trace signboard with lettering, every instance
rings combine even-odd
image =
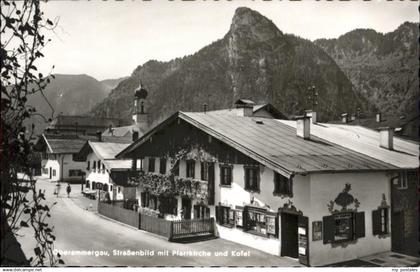
[[[303,216],[299,214],[298,221],[298,244],[299,262],[305,265],[309,266],[309,259],[308,230],[308,226],[309,222],[308,217]]]
[[[236,210],[235,213],[236,213],[235,216],[235,222],[236,226],[243,227],[243,210]]]
[[[276,226],[275,221],[276,217],[271,215],[267,215],[266,218],[267,233],[275,235],[276,233]]]

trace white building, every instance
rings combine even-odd
[[[130,145],[126,143],[103,142],[93,141],[88,141],[81,149],[78,155],[78,158],[84,161],[84,167],[86,170],[86,187],[93,190],[97,189],[104,193],[101,196],[102,199],[117,200],[129,199],[128,191],[125,187],[114,184],[113,179],[121,173],[123,174],[131,169],[131,160],[119,160],[115,159],[115,155]]]
[[[167,218],[187,218],[215,217],[219,237],[256,248],[274,255],[296,258],[305,265],[316,266],[349,260],[391,250],[391,188],[393,180],[400,180],[405,173],[415,174],[416,165],[412,164],[414,158],[418,158],[418,145],[403,146],[396,144],[384,155],[388,159],[376,158],[339,141],[335,142],[312,133],[313,127],[324,124],[312,124],[307,116],[294,121],[287,121],[256,117],[246,113],[248,109],[243,107],[244,114],[192,113],[178,112],[157,126],[120,153],[116,158],[131,158],[147,173],[139,176],[139,204],[145,209],[156,210]],[[168,187],[168,181],[173,181],[173,187],[179,189],[174,194]],[[400,163],[394,163],[394,153],[403,157]],[[327,134],[333,138],[340,136],[331,129]],[[375,148],[379,150],[379,136],[378,132]]]
[[[41,162],[42,176],[53,181],[72,182],[78,182],[82,181],[85,169],[85,163],[76,160],[75,155],[79,152],[81,148],[88,139],[95,139],[95,136],[68,135],[54,134],[42,134],[36,145],[37,149],[42,152],[42,160]]]

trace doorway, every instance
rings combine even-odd
[[[52,167],[50,167],[49,170],[49,179],[52,179]]]
[[[397,211],[399,212],[394,212],[392,213],[391,222],[391,235],[392,251],[394,251],[401,252],[404,248],[404,212],[402,211]]]
[[[281,215],[281,256],[288,256],[294,258],[299,258],[298,251],[298,214],[286,213],[282,212]]]
[[[191,199],[187,198],[182,198],[182,205],[183,215],[183,219],[191,219]]]

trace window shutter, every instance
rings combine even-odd
[[[372,219],[373,235],[377,235],[381,234],[381,215],[380,210],[376,210],[372,211]]]
[[[205,168],[204,162],[201,162],[201,168],[200,166],[201,174],[201,180],[205,180],[204,173],[204,166]]]
[[[335,223],[334,216],[326,216],[324,217],[323,218],[323,242],[324,244],[331,243],[334,241],[335,225]]]
[[[354,228],[354,233],[355,239],[363,237],[365,237],[365,213],[363,212],[358,212],[354,214],[354,223],[355,227]]]

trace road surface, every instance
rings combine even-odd
[[[54,232],[56,236],[55,249],[66,254],[61,254],[66,266],[206,266],[299,266],[297,260],[273,256],[257,250],[222,239],[217,239],[185,244],[168,242],[165,238],[134,228],[99,215],[95,210],[96,205],[92,205],[93,209],[89,208],[89,204],[94,202],[82,197],[80,193],[80,185],[73,185],[71,197],[67,198],[64,184],[62,186],[59,198],[53,195],[55,184],[45,180],[39,179],[36,186],[46,190],[47,203],[57,202],[53,209],[49,223],[54,226]],[[25,229],[21,233],[24,237],[17,237],[28,257],[33,255],[34,242],[29,229]],[[215,256],[218,252],[220,256]]]

